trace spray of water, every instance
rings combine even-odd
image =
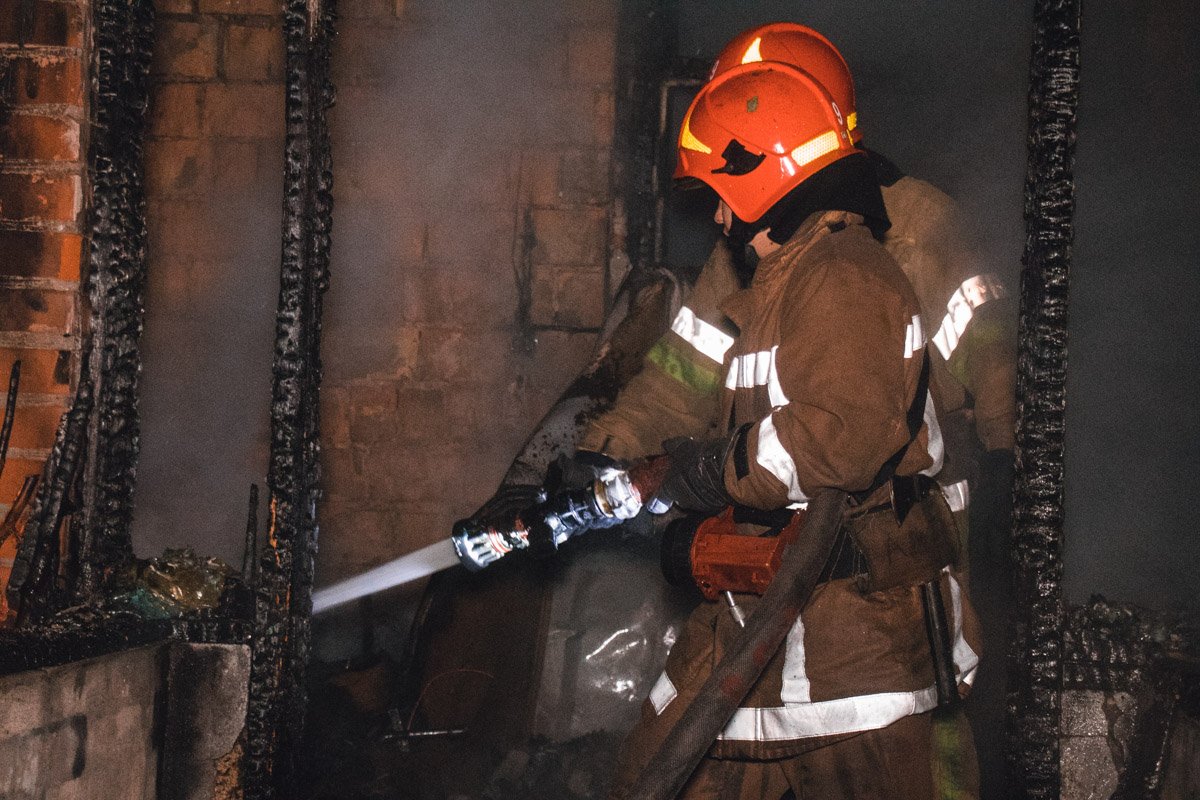
[[[407,583],[459,564],[459,559],[450,540],[444,539],[363,573],[315,591],[313,595],[313,613],[317,614],[334,607],[371,594]]]

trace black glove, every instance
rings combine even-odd
[[[500,485],[494,495],[466,520],[473,525],[478,526],[505,529],[509,529],[514,521],[521,512],[534,506],[545,499],[545,493],[542,487],[522,484]]]
[[[560,491],[591,485],[602,473],[611,468],[617,468],[621,466],[618,461],[602,453],[578,449],[572,456],[561,455],[548,467],[545,485],[548,493],[553,494]]]
[[[688,438],[671,439],[664,442],[664,448],[670,459],[670,468],[658,495],[659,499],[671,502],[688,511],[709,514],[716,513],[733,502],[726,492],[724,481],[724,466],[732,445],[738,434],[731,437],[712,440],[699,440]]]

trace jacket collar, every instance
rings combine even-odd
[[[721,304],[721,310],[742,330],[754,312],[756,294],[772,286],[788,275],[795,260],[832,232],[853,225],[864,225],[864,219],[861,215],[841,210],[815,212],[805,219],[786,243],[759,263],[749,288],[734,293]]]

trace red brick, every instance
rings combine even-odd
[[[59,421],[67,406],[63,405],[23,405],[19,403],[14,413],[14,423],[9,444],[11,448],[24,449],[48,449],[52,447]],[[12,498],[0,495],[0,503],[10,502]],[[4,364],[4,378],[8,376],[8,365]],[[4,403],[0,400],[0,412]]]
[[[204,130],[208,135],[238,139],[262,139],[283,137],[284,131],[284,90],[282,85],[259,85],[212,85],[206,94],[205,121]]]
[[[201,132],[201,117],[204,100],[204,88],[198,84],[176,83],[162,83],[153,88],[150,113],[150,136],[174,138],[183,137],[197,138]]]
[[[222,74],[227,80],[234,81],[265,82],[269,81],[282,82],[285,63],[284,38],[282,30],[277,27],[254,27],[231,24],[224,32],[222,54]]]
[[[84,91],[81,62],[78,58],[10,57],[6,62],[9,76],[7,80],[0,82],[0,104],[14,106],[33,104],[56,104],[82,106]]]
[[[154,63],[152,67],[154,74],[171,78],[212,78],[216,76],[217,51],[217,26],[213,20],[204,20],[197,22],[163,18],[157,22]]]
[[[611,85],[614,81],[615,57],[615,36],[612,28],[575,28],[568,33],[568,74],[571,82],[593,85]]]
[[[5,254],[4,274],[21,277],[44,277],[78,281],[80,272],[82,237],[75,234],[61,234],[21,231],[2,231],[0,235],[0,252]]]
[[[202,141],[191,139],[167,139],[147,141],[145,153],[145,172],[148,193],[156,200],[161,196],[189,195],[207,189],[211,178],[212,169],[209,146]]]
[[[268,16],[274,18],[282,18],[284,3],[280,0],[199,0],[199,13],[204,14],[251,15]]]
[[[29,45],[40,45],[81,47],[83,43],[83,26],[82,7],[71,3],[36,0],[30,4],[27,0],[0,0],[0,42],[11,43],[22,42]],[[23,12],[26,7],[32,13],[27,17]]]
[[[607,212],[601,207],[580,206],[567,209],[537,209],[532,212],[536,243],[533,254],[534,260],[540,263],[601,265],[604,261],[607,248]]]
[[[52,331],[67,332],[74,321],[74,292],[51,291],[38,289],[0,289],[0,316],[4,330],[46,332]]]
[[[81,182],[79,176],[63,175],[54,176],[17,174],[0,174],[0,218],[15,221],[51,221],[74,222],[81,208]]]
[[[70,389],[70,366],[71,354],[67,351],[12,349],[0,348],[0,368],[6,378],[13,362],[19,358],[22,362],[22,368],[20,389],[21,393],[44,394],[67,394]]]
[[[44,161],[77,161],[80,156],[80,135],[78,122],[71,119],[30,114],[11,114],[4,125],[0,126],[0,160],[8,159]]]

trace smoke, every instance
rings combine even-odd
[[[1200,49],[1200,13],[1193,4],[1175,0],[1142,8],[1089,3],[1084,10],[1077,178],[1077,242],[1072,283],[1067,439],[1065,584],[1069,601],[1081,602],[1094,592],[1159,608],[1200,608],[1200,596],[1189,566],[1200,560],[1200,543],[1192,534],[1200,520],[1192,499],[1200,489],[1194,466],[1200,459],[1200,426],[1191,385],[1200,357],[1194,299],[1200,295],[1200,238],[1190,211],[1200,176],[1200,158],[1188,132],[1200,129],[1200,75],[1194,57]],[[991,267],[1016,285],[1024,236],[1022,214],[1031,4],[931,2],[875,4],[759,2],[731,4],[702,0],[682,0],[681,45],[684,54],[710,59],[730,36],[750,25],[777,20],[797,21],[822,31],[841,49],[856,77],[861,120],[868,144],[893,159],[903,170],[934,183],[956,198],[974,223]]]
[[[515,295],[511,255],[520,193],[530,190],[532,143],[578,140],[591,90],[570,81],[564,38],[580,5],[555,2],[443,4],[413,0],[391,24],[364,3],[343,3],[334,65],[340,100],[333,112],[337,205],[325,346],[327,386],[382,376],[399,381],[445,377],[420,372],[431,341],[455,329],[461,351],[444,369],[492,394],[499,419],[444,426],[457,411],[433,421],[469,466],[444,493],[500,470],[538,414],[515,387],[523,365],[508,346]],[[1182,0],[1145,7],[1090,5],[1085,8],[1068,420],[1066,585],[1072,601],[1096,592],[1158,606],[1200,606],[1187,566],[1200,560],[1195,503],[1200,436],[1190,384],[1199,362],[1196,314],[1198,236],[1189,212],[1200,163],[1189,132],[1198,129],[1200,11]],[[262,173],[247,183],[219,174],[218,190],[191,204],[192,223],[163,217],[159,228],[185,226],[192,239],[152,249],[143,387],[143,450],[134,537],[141,554],[182,542],[237,560],[247,484],[265,472],[270,350],[278,266],[280,158],[269,145],[258,154]],[[731,35],[752,24],[786,18],[820,29],[841,48],[857,78],[861,122],[870,146],[955,196],[976,226],[991,267],[1016,285],[1024,234],[1022,214],[1031,5],[934,1],[861,4],[679,0],[680,54],[709,59]],[[419,513],[441,519],[425,499]]]

